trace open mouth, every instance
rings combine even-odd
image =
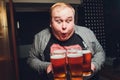
[[[67,36],[67,34],[66,33],[62,33],[62,38],[68,37]]]

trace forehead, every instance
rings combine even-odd
[[[52,11],[51,15],[53,16],[51,17],[55,16],[65,16],[63,17],[67,16],[69,17],[70,16],[74,16],[74,14],[71,8],[62,6],[63,7],[60,6],[55,7]]]

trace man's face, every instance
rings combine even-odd
[[[63,41],[67,40],[71,37],[74,32],[74,14],[71,8],[65,7],[66,8],[61,7],[63,8],[59,7],[55,7],[57,8],[54,8],[51,14],[51,25],[52,31],[54,35],[58,40]]]

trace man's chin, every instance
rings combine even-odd
[[[58,40],[63,41],[65,41],[69,39],[67,38],[61,38]]]

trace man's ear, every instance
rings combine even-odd
[[[51,23],[49,26],[51,27]]]

